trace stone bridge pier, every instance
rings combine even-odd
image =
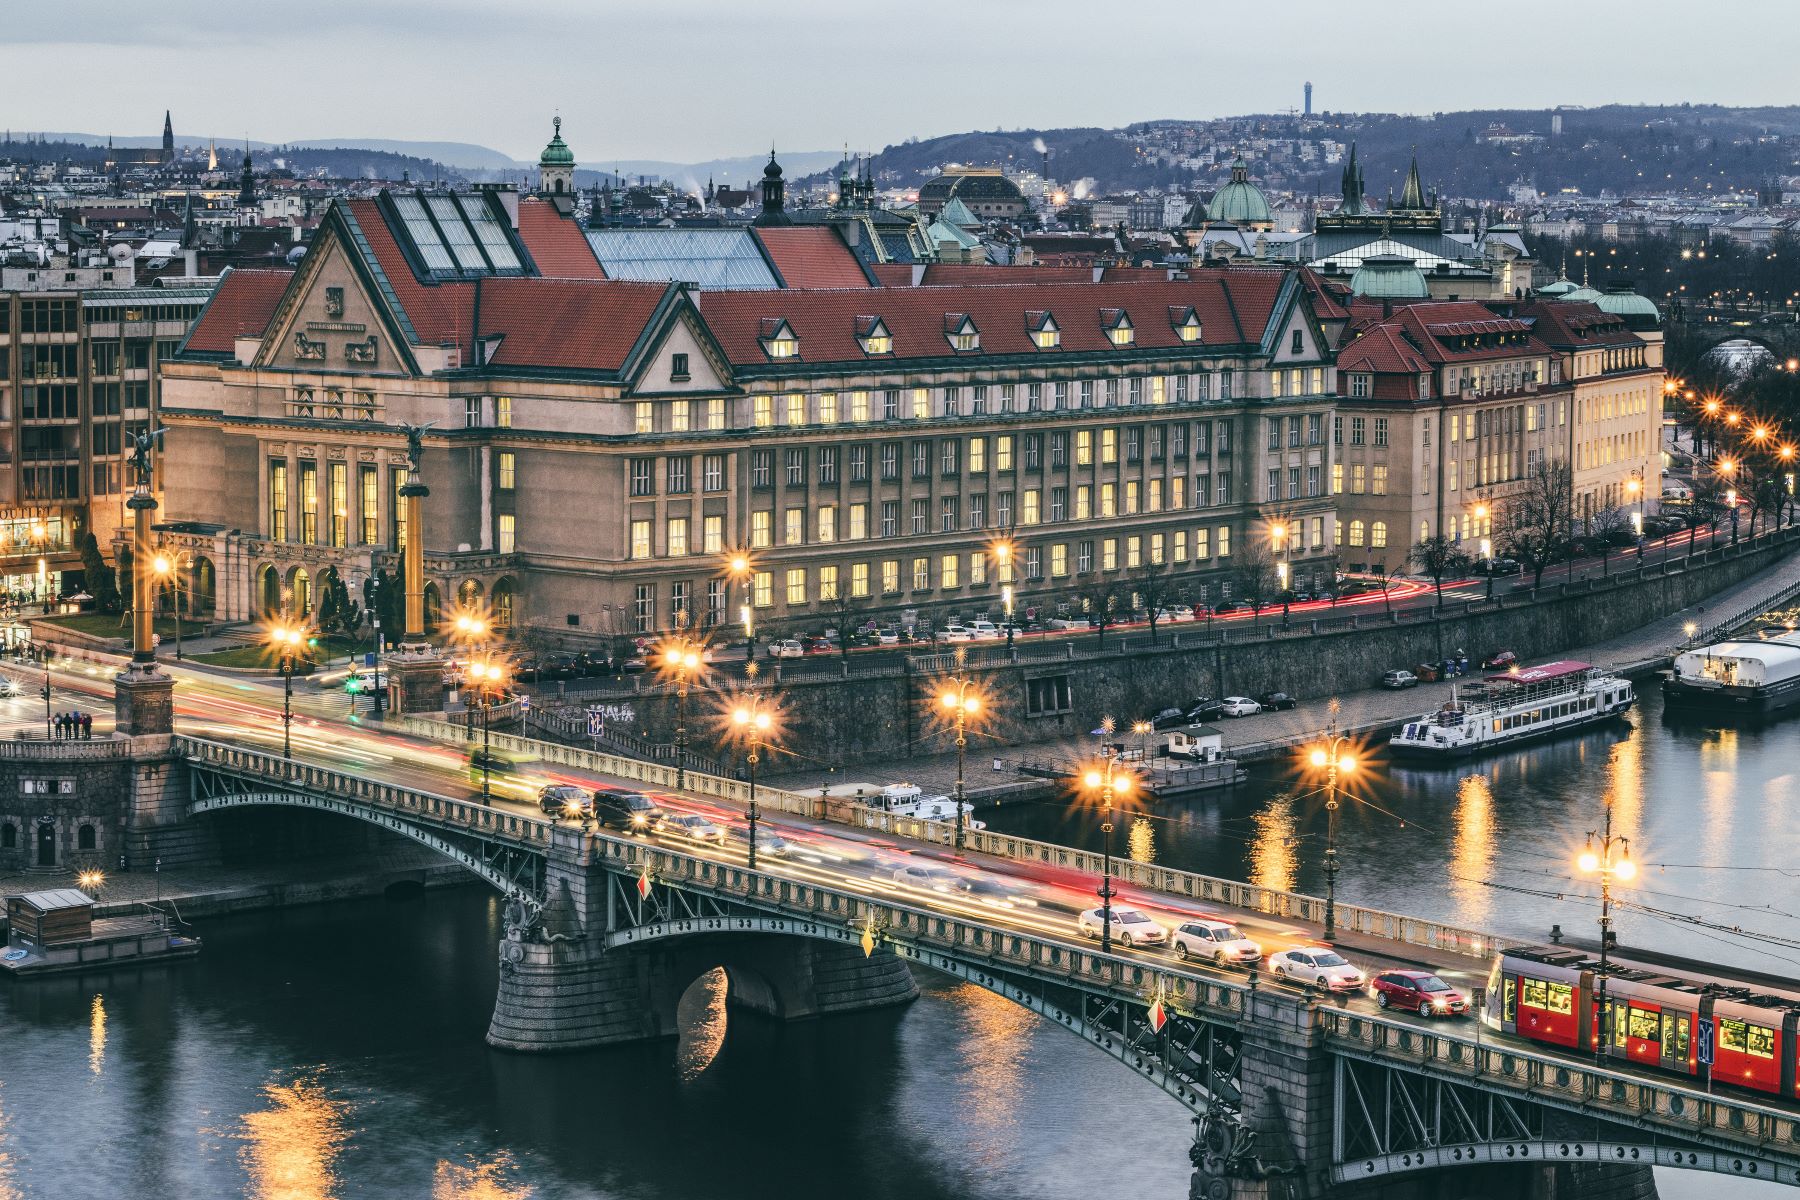
[[[728,979],[727,1003],[743,1009],[789,1020],[908,1003],[919,993],[906,963],[885,946],[866,957],[859,948],[796,935],[699,929],[671,934],[643,926],[630,908],[637,877],[620,875],[595,852],[595,840],[574,827],[555,827],[546,863],[546,903],[541,920],[529,925],[518,902],[511,902],[499,953],[500,982],[487,1040],[499,1048],[528,1052],[567,1051],[677,1035],[676,1006],[687,987],[706,970],[722,967]],[[643,898],[653,909],[658,896]]]

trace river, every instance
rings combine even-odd
[[[499,907],[485,891],[472,889],[204,921],[205,955],[179,967],[87,975],[0,988],[0,1200],[181,1196],[292,1200],[417,1197],[439,1200],[678,1200],[720,1196],[793,1200],[1084,1200],[1097,1192],[1176,1200],[1187,1192],[1183,1110],[1097,1052],[987,992],[933,976],[909,1008],[791,1025],[723,1014],[717,979],[702,979],[687,995],[681,1043],[543,1058],[490,1052],[482,1040],[495,989]],[[1591,932],[1595,903],[1494,889],[1495,881],[1574,896],[1570,859],[1607,795],[1643,866],[1638,895],[1671,912],[1728,913],[1741,927],[1791,933],[1791,917],[1726,904],[1795,908],[1791,764],[1800,763],[1800,722],[1731,735],[1664,727],[1654,696],[1629,726],[1523,750],[1453,772],[1373,771],[1341,823],[1341,897],[1520,933]],[[1119,840],[1139,856],[1277,885],[1318,888],[1322,836],[1317,803],[1268,770],[1233,795],[1177,805],[1132,822]],[[1793,972],[1788,953],[1624,913],[1621,938]],[[994,826],[1079,840],[1095,838],[1089,815],[1040,804],[989,813]],[[1664,1200],[1762,1199],[1759,1186],[1674,1173],[1662,1179]]]

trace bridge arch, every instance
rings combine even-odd
[[[1800,1170],[1757,1155],[1697,1147],[1681,1148],[1651,1143],[1607,1140],[1543,1139],[1429,1147],[1344,1163],[1333,1171],[1334,1179],[1344,1183],[1462,1167],[1535,1165],[1654,1166],[1713,1173],[1789,1185],[1800,1185]]]

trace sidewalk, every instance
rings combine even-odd
[[[1691,622],[1703,632],[1719,622],[1800,586],[1800,552],[1744,581],[1712,595],[1704,602],[1610,640],[1564,652],[1568,656],[1635,673],[1657,667],[1688,640],[1683,627]],[[1326,700],[1312,700],[1295,709],[1239,719],[1223,718],[1213,724],[1224,734],[1224,746],[1245,761],[1278,755],[1323,733],[1331,722]],[[954,751],[847,767],[832,773],[813,771],[773,777],[770,784],[792,791],[811,791],[824,785],[867,784],[873,789],[899,781],[915,783],[929,794],[951,792],[955,776]],[[1453,683],[1441,682],[1398,691],[1372,689],[1343,693],[1336,723],[1340,732],[1378,732],[1441,706],[1450,696]],[[1019,778],[1011,768],[994,771],[995,758],[1076,761],[1095,754],[1099,738],[1079,736],[1008,746],[985,742],[972,731],[966,759],[965,786],[972,797],[1005,784],[1011,791]],[[1142,739],[1127,732],[1114,735],[1135,750]],[[1122,730],[1140,714],[1116,714]],[[1164,738],[1159,733],[1151,738],[1152,748]]]

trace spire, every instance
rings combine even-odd
[[[1401,209],[1419,211],[1426,210],[1428,206],[1420,176],[1415,149],[1398,204]]]
[[[216,171],[218,168],[218,157],[216,148],[216,144],[213,139],[209,138],[208,171]]]
[[[174,155],[174,137],[172,129],[172,115],[170,110],[165,110],[165,121],[162,136],[161,159],[164,164],[172,162]]]
[[[769,160],[764,169],[761,185],[762,197],[762,210],[752,223],[758,226],[783,226],[791,224],[792,220],[785,212],[785,186],[782,169],[775,157],[775,152],[772,147]]]
[[[1341,190],[1342,202],[1338,212],[1343,215],[1357,215],[1365,213],[1363,173],[1358,161],[1356,145],[1353,141],[1342,177]]]
[[[242,207],[250,207],[257,203],[253,162],[249,143],[246,137],[240,177],[240,189],[236,202]]]

